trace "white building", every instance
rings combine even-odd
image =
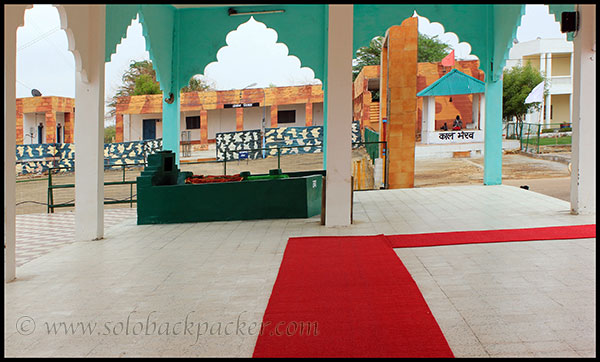
[[[545,100],[543,109],[539,112],[534,112],[527,114],[525,122],[530,123],[536,123],[540,122],[547,126],[552,125],[556,127],[560,124],[571,123],[573,58],[573,42],[562,39],[543,39],[539,38],[535,40],[514,44],[509,53],[509,58],[506,63],[505,69],[518,65],[524,66],[529,62],[533,67],[543,72],[549,83],[549,92]]]

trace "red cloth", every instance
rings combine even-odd
[[[201,175],[194,175],[186,178],[185,181],[186,184],[192,184],[215,183],[226,182],[241,181],[243,178],[238,174],[234,175],[223,175],[215,176],[209,175],[205,176]]]
[[[253,357],[454,357],[448,344],[416,284],[398,257],[382,235],[373,236],[316,237],[291,238],[288,242],[277,278],[264,316],[262,333],[259,333]],[[302,336],[299,330],[300,324],[304,326]]]
[[[441,62],[442,66],[453,66],[455,62],[455,52],[453,49],[447,56],[443,58]]]

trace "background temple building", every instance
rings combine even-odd
[[[361,122],[361,128],[369,127],[375,131],[379,131],[380,113],[380,103],[376,95],[380,87],[380,65],[365,66],[357,77],[353,84],[354,119]],[[473,123],[473,95],[456,95],[436,98],[435,130],[439,130],[445,122],[450,128],[457,114],[461,116],[464,128],[471,128]],[[454,68],[479,80],[484,81],[484,73],[479,68],[479,60],[469,60],[467,61],[456,61],[454,66],[446,67],[439,62],[435,63],[425,62],[417,64],[417,93],[435,82]],[[423,111],[423,98],[417,98],[416,136],[420,139]]]
[[[59,97],[55,96],[42,96],[38,97],[16,98],[16,144],[60,143],[68,143],[72,142],[74,129],[73,124],[75,105],[74,98]]]
[[[215,143],[216,133],[261,129],[263,116],[265,120],[264,128],[271,128],[286,126],[310,126],[323,125],[323,91],[321,85],[306,85],[303,86],[277,87],[221,91],[190,92],[181,94],[180,125],[183,141],[189,136],[193,151],[207,149],[209,143]],[[159,125],[162,120],[162,94],[122,97],[118,100],[116,112],[116,133],[115,142],[135,141],[162,137],[162,129]]]

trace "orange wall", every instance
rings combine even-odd
[[[374,108],[371,102],[371,93],[367,89],[367,78],[374,79],[379,78],[380,70],[380,65],[365,66],[354,82],[354,120],[361,120],[361,126],[369,126],[377,132],[379,128],[378,121],[374,121],[372,117],[369,122],[369,117],[370,109]],[[440,62],[436,63],[418,63],[417,68],[417,93],[433,83],[451,70],[455,68],[462,72],[480,80],[484,81],[484,75],[483,71],[479,70],[479,60],[472,60],[470,61],[457,61],[453,67],[443,67]],[[468,123],[472,123],[472,95],[457,95],[452,97],[452,102],[449,101],[451,97],[436,97],[436,129],[438,129],[446,122],[450,126],[457,115],[460,115],[464,126]],[[421,129],[422,107],[423,98],[417,97],[417,109],[416,131],[420,133]]]
[[[273,87],[261,89],[254,89],[219,91],[191,92],[181,94],[181,103],[180,108],[181,112],[199,110],[207,110],[222,109],[224,104],[249,103],[260,102],[262,107],[264,102],[268,106],[291,104],[316,103],[323,103],[323,91],[321,85],[305,85],[307,86],[285,87]],[[162,113],[162,94],[147,95],[123,97],[119,98],[117,105],[117,114],[133,114]]]
[[[56,118],[56,112],[60,112],[65,113],[65,122],[64,126],[65,140],[62,142],[68,142],[72,141],[73,137],[74,128],[72,124],[75,104],[75,100],[71,98],[51,96],[46,96],[42,97],[38,97],[16,98],[16,144],[23,144],[23,115],[27,113],[45,113],[47,125],[46,141],[49,143],[56,142],[56,132],[55,128]]]

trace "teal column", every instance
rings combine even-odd
[[[483,181],[484,185],[499,185],[502,181],[502,101],[503,83],[501,79],[496,81],[486,81],[485,88],[485,115],[484,158],[484,174]]]
[[[170,150],[174,152],[176,156],[176,162],[179,166],[180,146],[180,93],[175,91],[173,102],[170,104],[163,99],[163,113],[162,128],[163,150]]]

